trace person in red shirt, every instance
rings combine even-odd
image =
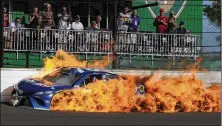
[[[8,27],[9,23],[9,20],[7,12],[7,8],[5,6],[4,8],[4,27]]]
[[[165,15],[164,17],[164,9],[162,8],[160,8],[160,15],[155,18],[153,25],[156,26],[156,32],[159,33],[167,33],[167,29],[168,19]]]

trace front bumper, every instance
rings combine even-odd
[[[31,108],[38,110],[50,110],[51,99],[52,99],[53,94],[28,94],[28,93],[21,90],[17,87],[18,88],[14,88],[14,91],[18,92],[19,96],[19,98],[20,96],[22,100],[20,106]]]
[[[50,110],[51,98],[52,97],[41,95],[43,96],[36,95],[32,95],[34,96],[30,96],[29,98],[32,105],[34,109],[41,110]]]

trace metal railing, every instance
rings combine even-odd
[[[179,34],[168,34],[148,33],[118,33],[117,36],[117,54],[133,55],[137,55],[158,56],[173,56],[173,57],[177,56],[184,57],[198,57],[200,53],[200,36],[198,35],[187,34],[183,35]]]
[[[152,56],[152,60],[154,56],[164,56],[173,57],[174,60],[177,57],[191,57],[195,59],[200,55],[200,44],[201,36],[199,35],[185,34],[181,35],[177,34],[169,34],[147,33],[142,33],[118,32],[114,49],[111,41],[113,40],[112,31],[93,31],[85,30],[79,31],[69,30],[47,29],[38,29],[22,28],[16,29],[5,27],[4,29],[5,45],[4,50],[17,51],[44,52],[49,51],[54,52],[61,49],[67,52],[75,53],[88,54],[98,54],[109,55],[115,53],[120,56],[129,55],[131,60],[131,56],[135,55],[146,56]]]
[[[69,30],[47,29],[40,29],[20,28],[16,28],[18,29],[5,27],[4,30],[5,44],[4,49],[7,50],[26,51],[39,52],[43,52],[48,50],[53,51],[55,51],[61,49],[68,52],[83,53],[93,53],[108,54],[112,53],[112,49],[110,47],[109,49],[112,39],[112,32],[110,31],[91,31],[87,30],[79,31]]]

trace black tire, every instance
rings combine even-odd
[[[11,98],[9,102],[10,105],[15,107],[20,105],[20,104],[22,100],[22,98],[19,98],[19,93],[15,90],[14,89],[11,95]]]

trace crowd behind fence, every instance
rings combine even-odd
[[[140,55],[161,56],[173,56],[192,57],[196,57],[199,55],[200,51],[200,36],[198,35],[187,34],[183,35],[179,34],[169,34],[149,33],[118,33],[117,44],[117,53],[121,55],[121,54],[132,55]]]
[[[199,56],[200,52],[200,45],[201,35],[184,34],[186,35],[176,34],[171,34],[149,33],[121,32],[118,31],[116,41],[113,37],[112,31],[92,31],[88,30],[76,31],[74,30],[42,29],[20,28],[16,29],[5,27],[4,32],[5,41],[4,48],[5,50],[18,51],[45,52],[43,51],[55,51],[61,49],[68,52],[78,53],[105,54],[109,54],[115,53],[119,55],[134,55],[157,56],[174,56],[187,57],[191,57],[195,58]],[[115,46],[113,49],[113,40],[115,40]]]
[[[40,29],[22,28],[18,29],[15,31],[11,28],[6,28],[4,29],[5,43],[5,49],[11,50],[24,51],[32,51],[36,52],[51,51],[55,51],[60,49],[68,52],[85,53],[83,52],[92,53],[102,53],[106,54],[111,53],[111,48],[108,48],[108,44],[110,43],[112,36],[112,32],[110,31],[102,31],[104,32],[98,31],[93,31],[87,30],[83,31],[65,30],[61,30],[53,29],[55,30],[47,29],[49,30],[44,29]]]

